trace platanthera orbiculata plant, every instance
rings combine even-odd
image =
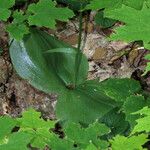
[[[138,96],[137,93],[141,95],[141,88],[138,82],[130,79],[110,79],[100,83],[98,79],[92,80],[87,80],[88,68],[88,61],[81,49],[82,17],[84,11],[91,10],[103,10],[103,16],[99,16],[108,21],[109,18],[114,19],[108,26],[112,25],[118,20],[125,22],[125,26],[121,27],[117,29],[117,34],[112,35],[121,39],[129,41],[138,40],[143,40],[146,45],[148,45],[148,41],[140,31],[141,39],[135,34],[131,36],[130,32],[123,32],[133,28],[133,22],[139,19],[144,19],[146,12],[149,12],[148,5],[148,1],[140,0],[136,6],[134,1],[124,0],[120,0],[110,1],[112,0],[102,1],[95,0],[87,1],[74,1],[76,0],[64,1],[71,7],[76,5],[75,11],[78,11],[79,15],[79,38],[78,47],[75,48],[59,40],[55,37],[45,32],[36,27],[44,27],[54,29],[56,24],[56,20],[63,21],[67,21],[75,15],[71,9],[64,7],[59,7],[55,1],[47,0],[41,0],[36,3],[27,4],[23,10],[14,10],[12,9],[15,3],[14,0],[5,1],[0,0],[0,12],[6,12],[6,15],[1,15],[0,18],[6,25],[6,29],[9,33],[10,37],[14,39],[11,43],[10,50],[10,55],[14,66],[18,74],[29,82],[34,87],[47,93],[58,93],[58,98],[55,110],[57,118],[65,122],[70,121],[81,123],[83,126],[93,122],[97,119],[101,122],[105,123],[109,126],[117,126],[114,121],[113,123],[108,121],[111,119],[118,118],[118,122],[120,126],[116,129],[112,128],[113,133],[124,133],[129,124],[132,129],[135,124],[135,118],[130,116],[130,113],[138,110],[147,105],[147,97]],[[130,110],[128,105],[131,100],[134,104],[136,98],[140,104],[134,110]],[[135,20],[130,22],[132,15],[128,16],[128,11],[130,15],[136,13],[140,15],[133,16]],[[11,23],[9,20],[10,16],[12,18]],[[142,26],[139,22],[137,26]],[[109,135],[111,138],[112,134]]]

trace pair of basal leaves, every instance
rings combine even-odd
[[[126,96],[139,90],[139,85],[135,81],[131,81],[128,79],[121,80],[119,79],[111,79],[101,83],[97,80],[87,80],[88,68],[88,62],[86,57],[81,52],[80,55],[82,56],[81,63],[79,68],[78,77],[76,77],[76,64],[75,66],[77,50],[69,45],[44,32],[35,29],[31,29],[30,34],[26,35],[22,41],[14,41],[10,48],[10,53],[13,64],[18,74],[23,78],[29,81],[30,84],[36,88],[47,93],[57,93],[59,97],[57,102],[56,109],[56,114],[57,118],[65,121],[70,120],[68,121],[79,122],[84,124],[88,124],[100,118],[105,114],[111,110],[119,105],[115,100],[117,96],[121,99]],[[123,85],[126,86],[121,93],[119,92],[122,85],[122,82],[126,84]]]

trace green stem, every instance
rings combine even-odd
[[[82,19],[82,12],[80,12],[79,17],[79,31],[78,44],[78,52],[80,52],[81,43],[82,39],[82,24],[83,26]]]
[[[75,69],[76,67],[75,74],[75,87],[77,84],[78,76],[81,62],[82,56],[81,49],[80,51],[82,39],[82,27],[83,23],[82,22],[83,18],[82,14],[83,16],[82,12],[80,12],[79,19],[79,35],[78,42],[78,46],[75,62]]]

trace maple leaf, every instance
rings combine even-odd
[[[32,25],[36,25],[42,27],[42,26],[50,28],[55,29],[56,21],[57,20],[62,21],[66,21],[64,22],[68,21],[68,18],[72,18],[74,15],[73,11],[69,10],[71,9],[65,8],[57,8],[55,5],[57,4],[51,0],[41,0],[36,4],[31,4],[28,9],[28,12],[32,12],[30,13],[34,14],[30,16],[28,20],[29,20],[29,24]]]
[[[90,144],[90,142],[94,143],[96,146],[102,148],[100,147],[104,147],[106,148],[108,146],[106,141],[100,140],[98,137],[109,133],[110,131],[110,129],[104,124],[96,122],[92,124],[90,124],[87,128],[83,128],[78,124],[70,122],[65,128],[65,133],[68,139],[69,139],[73,141],[78,145],[78,144],[83,148],[84,148]]]
[[[10,8],[15,4],[15,0],[0,0],[0,20],[4,21],[8,21],[6,20],[10,17],[11,11],[8,9]]]
[[[141,10],[139,9],[142,9],[143,5],[143,4],[145,0],[123,0],[123,4],[124,4],[133,8]]]
[[[110,0],[92,0],[90,4],[86,6],[85,10],[86,9],[90,9],[95,10],[106,8],[117,8],[122,6],[122,0],[112,0],[114,1]]]
[[[134,128],[132,132],[132,133],[145,131],[146,132],[150,132],[150,108],[146,107],[144,107],[144,108],[132,114],[139,114],[142,116],[140,118],[136,120],[137,124]]]
[[[1,140],[6,136],[10,134],[12,130],[15,126],[17,122],[13,119],[8,116],[3,116],[5,117],[0,117],[0,127],[1,125],[0,130],[0,140]]]
[[[145,48],[146,48],[150,49],[150,43],[149,45],[150,39],[150,30],[149,26],[150,22],[150,9],[146,8],[148,7],[142,7],[144,8],[140,11],[127,6],[123,6],[122,8],[110,10],[106,10],[105,12],[105,16],[121,21],[125,23],[125,25],[117,28],[115,31],[116,33],[112,35],[110,39],[113,40],[122,40],[127,42],[140,41],[142,40],[144,44]]]
[[[122,5],[123,4],[136,9],[142,9],[143,5],[143,4],[145,0],[92,0],[90,4],[88,5],[87,5],[86,9],[98,10],[99,9],[108,8],[112,9],[116,8],[120,8]]]
[[[3,150],[28,150],[27,146],[30,142],[32,138],[33,137],[29,134],[22,132],[17,132],[12,134],[11,134],[7,140],[6,138],[6,143],[0,144],[0,149]]]
[[[113,150],[143,150],[142,145],[146,143],[148,141],[147,136],[146,134],[140,134],[142,135],[127,137],[118,135],[112,140],[110,140],[110,143],[113,145],[111,146]]]
[[[147,105],[147,101],[145,100],[143,96],[137,95],[139,96],[135,95],[131,95],[133,96],[128,97],[124,103],[123,106],[123,110],[126,115],[126,120],[129,121],[129,122],[131,126],[132,129],[136,124],[136,121],[135,120],[139,118],[139,114],[133,115],[132,113],[137,111],[141,109],[145,106]]]
[[[72,141],[67,139],[67,138],[62,139],[58,137],[58,135],[53,134],[52,138],[50,138],[50,139],[47,143],[49,147],[53,150],[77,150],[75,149],[77,148],[73,149],[73,142]]]
[[[19,122],[18,126],[20,126],[20,131],[25,131],[31,135],[32,135],[33,139],[31,144],[34,148],[35,147],[39,148],[44,149],[45,145],[46,147],[46,142],[49,141],[50,137],[52,137],[52,135],[49,131],[52,127],[53,129],[55,125],[55,121],[49,121],[51,120],[45,121],[45,120],[41,118],[41,113],[34,110],[35,109],[30,109],[27,111],[23,112],[22,117],[23,118],[18,118],[17,121]]]
[[[25,21],[28,17],[28,15],[24,15],[23,12],[19,11],[21,12],[15,11],[13,15],[14,18],[13,23],[9,24],[6,28],[6,29],[10,34],[12,37],[13,38],[15,38],[17,40],[21,40],[23,38],[24,34],[28,34],[29,32],[29,30],[25,23],[24,23]]]

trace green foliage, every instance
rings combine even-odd
[[[10,53],[13,64],[18,74],[36,88],[47,93],[55,92],[59,95],[55,110],[57,118],[64,123],[62,129],[65,137],[61,138],[52,131],[55,126],[55,121],[45,120],[41,118],[41,114],[32,109],[30,109],[22,114],[22,117],[15,119],[8,117],[0,117],[0,125],[5,127],[0,130],[0,149],[9,150],[26,150],[30,147],[39,149],[43,149],[47,146],[53,150],[101,150],[106,150],[109,146],[114,150],[128,150],[143,149],[142,145],[148,141],[147,134],[150,130],[149,126],[150,114],[149,108],[144,106],[149,106],[149,97],[143,96],[140,84],[136,81],[131,79],[109,79],[100,83],[98,80],[87,80],[88,68],[88,61],[82,52],[77,53],[80,50],[73,47],[42,31],[32,28],[32,26],[45,27],[55,29],[57,20],[66,22],[70,18],[74,16],[73,11],[65,7],[59,7],[55,1],[49,0],[41,0],[36,3],[27,4],[23,10],[16,9],[16,6],[19,6],[20,0],[15,2],[14,0],[0,1],[0,19],[9,25],[5,26],[11,37],[15,39],[10,48]],[[118,20],[125,24],[115,29],[116,33],[112,35],[110,39],[115,40],[123,40],[128,42],[143,41],[145,48],[150,48],[149,43],[149,19],[150,17],[149,0],[107,0],[103,1],[99,0],[57,0],[66,4],[71,8],[78,11],[95,10],[100,10],[96,16],[96,22],[103,27],[110,27]],[[77,55],[81,55],[81,63],[77,64]],[[26,0],[23,0],[21,5],[25,5]],[[77,73],[76,69],[79,65],[79,71]],[[146,72],[150,70],[148,65]],[[149,55],[145,58],[149,59]],[[147,132],[142,134],[139,132]]]
[[[134,149],[143,150],[142,145],[148,141],[147,137],[149,136],[146,134],[139,134],[135,135],[125,136],[118,135],[108,140],[102,137],[109,134],[110,130],[105,124],[100,123],[97,121],[91,124],[86,127],[84,127],[78,124],[71,122],[66,123],[62,130],[64,134],[64,138],[59,138],[59,136],[53,132],[55,125],[56,121],[45,120],[41,118],[41,113],[34,110],[34,109],[30,109],[22,113],[22,117],[14,119],[7,116],[0,117],[0,125],[4,129],[0,128],[1,137],[0,135],[0,149],[5,150],[29,150],[30,148],[34,148],[42,150],[48,147],[53,150],[76,150],[74,149],[81,150],[107,150],[111,147],[114,150],[136,150]],[[146,107],[145,108],[135,113],[150,114],[150,109]],[[141,126],[141,124],[137,124],[137,126]],[[138,132],[144,131],[140,129]],[[142,121],[142,126],[145,121]],[[16,126],[17,128],[13,130]],[[148,119],[150,118],[145,118]]]
[[[90,1],[92,0],[56,0],[61,3],[66,4],[72,9],[76,11],[83,9],[89,2]]]
[[[112,149],[115,150],[121,150],[119,149],[124,150],[143,150],[142,145],[146,143],[148,141],[147,136],[148,135],[142,134],[137,136],[126,137],[118,135],[112,140],[110,141],[112,145]]]
[[[23,41],[21,42],[14,41],[10,49],[10,52],[13,64],[20,76],[26,79],[35,87],[47,93],[52,92],[58,93],[59,96],[56,107],[56,114],[58,118],[64,121],[68,121],[79,122],[85,124],[91,123],[97,119],[99,119],[116,107],[120,107],[130,96],[140,92],[141,88],[139,83],[137,81],[129,79],[110,79],[100,83],[97,80],[93,81],[86,81],[88,66],[87,60],[83,54],[79,72],[79,76],[77,78],[75,72],[76,65],[75,60],[77,51],[73,48],[60,41],[44,32],[37,30],[31,29],[31,34],[25,37]],[[127,126],[126,122],[123,127],[121,121],[118,121],[121,123],[119,127],[117,127],[118,131],[115,130],[115,133],[119,132],[123,133]],[[78,79],[76,84],[75,81],[76,78]],[[124,88],[121,88],[123,84]],[[63,63],[58,63],[61,61]],[[114,127],[112,124],[112,128]]]
[[[80,86],[74,90],[73,91],[67,90],[59,97],[56,107],[56,111],[57,117],[61,119],[66,121],[69,120],[75,122],[79,122],[84,124],[88,124],[101,117],[106,113],[112,109],[116,106],[115,102],[108,97],[99,89],[100,85],[99,83],[95,84],[90,83],[90,81],[87,81],[86,83]]]
[[[15,4],[15,0],[0,0],[0,22],[2,20],[3,21],[7,21],[7,20],[10,16],[11,15],[11,11],[8,9],[10,8]]]
[[[11,37],[17,39],[15,40],[19,40],[22,39],[24,35],[29,33],[29,31],[28,27],[24,24],[26,20],[28,17],[28,15],[24,15],[23,12],[21,12],[15,11],[13,15],[14,21],[13,19],[13,23],[9,24],[6,28],[6,30],[10,33]]]
[[[107,8],[111,9],[116,8],[120,8],[122,5],[123,4],[136,9],[142,9],[143,4],[145,0],[112,0],[114,1],[110,0],[104,0],[106,1],[102,0],[94,0],[88,5],[87,5],[86,9],[89,9],[96,10],[105,8],[109,9]]]
[[[123,6],[122,8],[110,10],[105,11],[105,16],[121,21],[125,23],[125,26],[122,26],[116,29],[116,34],[113,34],[111,37],[112,40],[123,40],[129,42],[138,41],[142,40],[144,42],[144,46],[147,48],[149,48],[150,47],[149,44],[149,25],[148,27],[149,22],[148,18],[150,17],[150,9],[143,7],[142,11],[136,10],[127,6]]]
[[[74,15],[73,11],[67,8],[60,8],[56,7],[56,5],[57,3],[51,0],[40,0],[38,3],[34,4],[31,3],[29,6],[27,4],[28,9],[26,10],[19,10],[21,11],[16,10],[11,12],[10,8],[15,5],[15,0],[0,0],[0,20],[5,21],[10,17],[11,13],[13,14],[12,16],[14,21],[6,26],[6,31],[9,32],[10,36],[18,41],[22,39],[24,35],[29,33],[29,26],[35,25],[39,27],[46,27],[50,28],[55,29],[56,21],[64,21],[64,22],[68,21],[68,19],[73,17]],[[25,2],[23,1],[19,1],[16,3],[21,2]]]
[[[132,133],[145,131],[145,132],[149,133],[150,131],[150,108],[146,107],[144,107],[144,108],[134,113],[133,112],[133,116],[135,114],[139,114],[142,116],[136,120],[137,124],[134,128],[132,132]]]
[[[119,79],[115,78],[117,79],[109,79],[106,81],[102,82],[102,88],[106,95],[115,100],[119,102],[123,102],[127,99],[126,98],[135,93],[140,91],[141,87],[138,81],[137,81],[130,79]],[[123,89],[122,87],[123,84]]]
[[[74,73],[75,65],[75,57],[77,50],[64,43],[59,41],[54,37],[47,34],[47,33],[32,29],[31,31],[30,29],[31,34],[25,37],[23,42],[20,42],[14,41],[10,49],[10,53],[14,66],[16,69],[19,75],[24,78],[29,80],[30,83],[37,88],[43,91],[48,93],[51,92],[57,92],[59,93],[64,91],[68,85],[68,89],[70,85],[70,87],[74,88],[75,87],[74,82],[75,84],[75,71]],[[81,62],[80,71],[80,77],[77,83],[78,84],[80,84],[86,80],[87,73],[88,69],[88,64],[87,60],[83,54],[82,64]],[[55,48],[63,48],[63,52],[57,52],[59,51]],[[65,47],[67,49],[64,51]],[[53,51],[51,53],[50,50],[51,50]],[[54,52],[53,50],[57,50]],[[20,61],[20,63],[17,62]]]
[[[64,129],[65,137],[62,139],[57,136],[59,135],[54,134],[50,129],[54,128],[56,122],[48,120],[46,121],[41,118],[41,113],[37,112],[33,109],[29,109],[28,111],[23,112],[22,116],[21,118],[13,119],[9,117],[1,117],[0,120],[0,125],[4,125],[3,129],[0,133],[2,133],[0,137],[0,149],[9,150],[27,150],[29,149],[28,145],[30,144],[31,146],[36,148],[43,149],[47,146],[48,146],[54,150],[66,150],[75,149],[73,145],[77,143],[77,146],[78,150],[82,150],[90,147],[91,143],[93,143],[97,148],[100,147],[108,147],[108,145],[107,141],[100,140],[99,136],[101,136],[108,133],[109,132],[109,128],[104,125],[97,122],[94,123],[90,125],[86,128],[81,127],[79,124],[72,123],[68,123]],[[12,130],[16,125],[20,129],[13,132],[11,132]]]
[[[55,122],[53,121],[46,121],[41,118],[39,117],[41,117],[41,113],[34,111],[36,110],[30,109],[29,110],[23,113],[21,118],[19,118],[17,119],[18,123],[19,128],[20,126],[20,131],[23,131],[27,133],[32,137],[32,141],[31,146],[39,148],[44,149],[45,146],[48,144],[45,142],[50,140],[48,139],[52,136],[49,131],[50,128],[54,128],[55,124]]]
[[[125,115],[119,108],[116,108],[112,110],[103,116],[100,120],[100,122],[104,123],[105,124],[110,128],[111,132],[106,136],[104,137],[107,138],[111,138],[119,134],[120,135],[127,135],[125,134],[129,132],[129,124],[125,119],[126,116]]]
[[[53,137],[53,133],[50,132],[49,129],[54,128],[55,124],[55,121],[49,121],[51,120],[46,121],[41,118],[41,113],[34,111],[36,110],[30,109],[27,111],[26,111],[23,113],[21,118],[13,119],[9,117],[1,117],[0,120],[0,125],[4,127],[0,128],[0,149],[9,150],[28,150],[27,146],[30,142],[31,146],[43,149],[47,145],[47,141],[49,141],[51,136],[52,137]],[[18,132],[12,132],[12,129],[15,127],[19,127],[19,128]]]
[[[105,16],[107,16],[107,17],[121,21],[125,23],[125,25],[120,27],[115,30],[116,34],[114,34],[111,36],[111,40],[122,40],[128,42],[139,41],[143,41],[144,47],[148,49],[150,49],[150,45],[149,43],[150,41],[149,32],[150,34],[149,25],[150,20],[147,18],[150,18],[150,10],[147,6],[146,3],[141,10],[136,10],[127,6],[124,6],[121,8],[110,10],[106,10],[105,12]],[[150,70],[149,65],[149,63],[148,63],[144,74],[145,74]],[[149,55],[147,57],[149,60]]]
[[[1,144],[1,139],[5,138],[5,136],[9,135],[14,127],[16,126],[16,121],[11,118],[8,116],[3,116],[5,117],[0,117],[0,126],[3,128],[0,128],[0,142]]]
[[[73,17],[73,15],[74,15],[72,11],[67,8],[58,8],[54,5],[56,5],[53,1],[45,0],[44,1],[40,0],[37,4],[31,4],[28,9],[28,12],[30,12],[34,15],[30,15],[28,21],[29,19],[29,24],[32,25],[36,25],[40,27],[45,26],[43,27],[48,27],[54,29],[56,24],[56,21],[54,20],[67,21],[69,20],[67,19]]]
[[[141,109],[148,104],[147,103],[147,102],[143,96],[138,96],[140,95],[136,96],[135,95],[128,97],[123,106],[123,110],[126,115],[126,119],[130,124],[132,129],[136,124],[135,120],[140,117],[138,116],[140,115],[133,115],[132,113],[137,111]]]
[[[103,28],[108,28],[113,26],[116,22],[116,20],[107,18],[108,17],[104,17],[104,15],[103,11],[99,11],[96,15],[95,17],[95,21],[97,25],[99,25]]]
[[[105,149],[107,148],[109,144],[106,141],[100,140],[100,137],[105,134],[108,134],[110,130],[110,129],[103,124],[101,124],[97,122],[94,123],[90,125],[86,128],[83,128],[79,125],[71,122],[67,124],[67,127],[65,127],[65,133],[69,139],[71,139],[76,145],[82,149],[82,148],[84,149],[89,145],[91,144],[89,143],[93,143],[97,149]]]
[[[105,95],[100,86],[102,85],[98,82],[93,81],[89,81],[85,82],[87,75],[88,68],[88,64],[87,60],[82,53],[82,58],[80,67],[78,77],[75,76],[75,70],[76,66],[75,62],[76,54],[76,50],[63,43],[51,36],[43,32],[36,30],[30,30],[31,34],[26,37],[23,42],[14,41],[10,49],[10,53],[14,66],[21,77],[26,79],[35,87],[47,93],[51,92],[55,92],[59,93],[59,99],[56,106],[56,113],[58,118],[64,120],[71,120],[76,122],[89,123],[101,117],[110,110],[116,106],[115,102]],[[76,85],[75,82],[76,78],[78,79]],[[59,48],[63,48],[63,53]]]
[[[24,132],[19,132],[11,134],[8,138],[7,136],[6,142],[5,142],[2,144],[0,144],[0,149],[5,150],[28,150],[27,146],[32,138],[33,137],[29,136],[31,135]]]

